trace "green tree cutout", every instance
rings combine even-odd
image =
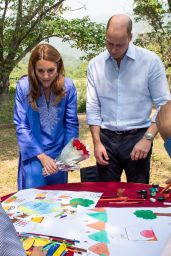
[[[103,48],[104,26],[90,21],[89,17],[85,17],[82,19],[74,19],[70,21],[66,20],[61,16],[66,9],[62,6],[65,0],[27,0],[0,0],[0,93],[8,91],[9,85],[9,78],[10,74],[14,68],[26,54],[32,50],[35,46],[43,40],[47,40],[51,37],[56,36],[63,39],[65,41],[71,41],[72,46],[79,48],[87,53],[89,57],[91,57]]]

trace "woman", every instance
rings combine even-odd
[[[58,183],[67,183],[67,173],[60,171],[54,174],[53,174],[57,169],[54,159],[58,156],[65,145],[74,137],[78,137],[77,97],[75,87],[71,79],[64,77],[64,68],[62,59],[58,51],[52,46],[48,44],[41,44],[34,49],[30,57],[28,68],[28,77],[24,76],[18,81],[16,91],[14,114],[14,123],[16,127],[16,131],[20,152],[19,157],[18,180],[18,189],[29,188]],[[45,178],[42,174],[42,168],[45,168],[51,175]]]

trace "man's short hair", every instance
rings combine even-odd
[[[130,35],[132,32],[132,21],[130,17],[128,17],[127,30],[128,35]],[[112,15],[114,16],[111,16],[107,23],[106,30],[107,31],[110,25],[110,23],[113,17],[117,16],[116,15]]]

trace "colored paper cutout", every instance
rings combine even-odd
[[[41,215],[50,213],[55,212],[59,210],[60,205],[59,205],[53,201],[49,200],[45,200],[41,201],[37,200],[36,201],[32,201],[22,204],[18,207],[21,212],[28,214],[36,214]]]
[[[109,243],[108,237],[107,236],[107,232],[105,231],[99,231],[101,232],[97,232],[87,236],[89,237],[89,238],[95,241],[103,243]]]
[[[37,246],[44,246],[50,243],[50,239],[38,238],[34,238],[35,240],[34,239],[34,244],[35,248]]]
[[[32,217],[31,220],[32,222],[41,223],[44,218],[45,217]]]
[[[80,198],[73,198],[75,199],[71,199],[70,202],[71,206],[77,208],[78,205],[85,206],[83,207],[88,207],[92,204],[94,204],[94,201],[92,200]]]
[[[15,201],[17,197],[18,196],[11,196],[11,197],[4,201],[4,203],[11,203]]]
[[[103,255],[104,256],[108,256],[110,255],[107,245],[104,243],[97,243],[99,244],[95,244],[88,248],[89,250],[90,251],[101,256]]]
[[[98,212],[96,213],[88,213],[89,216],[93,218],[97,219],[103,222],[107,222],[108,218],[107,217],[107,213],[105,212]]]
[[[63,200],[63,198],[68,199],[72,197],[67,195],[66,195],[62,195],[58,198],[62,198]]]
[[[105,230],[105,222],[99,221],[92,223],[87,225],[87,226],[97,230]]]
[[[7,211],[12,207],[7,205],[2,208],[6,211]]]
[[[158,217],[152,212],[154,211],[148,210],[138,210],[134,212],[134,215],[139,218],[148,219],[154,219]]]
[[[23,241],[23,244],[24,250],[28,251],[26,250],[28,250],[33,246],[35,239],[30,237],[28,238]]]
[[[36,199],[45,199],[47,194],[48,193],[40,193],[42,194],[37,194],[35,198]]]
[[[106,212],[105,208],[92,208],[94,209],[90,209],[90,211],[101,212]]]
[[[157,239],[153,230],[151,229],[149,230],[144,230],[140,232],[141,235],[147,238],[149,238],[149,241],[157,241]]]

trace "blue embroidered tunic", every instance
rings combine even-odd
[[[67,173],[61,171],[56,174],[51,175],[45,178],[42,174],[42,167],[41,163],[36,156],[39,154],[44,153],[55,159],[60,153],[63,148],[71,138],[78,137],[78,131],[79,129],[77,113],[77,96],[75,87],[71,79],[65,77],[65,83],[66,95],[58,104],[54,104],[55,95],[51,92],[50,100],[48,104],[47,104],[44,93],[42,88],[42,94],[37,101],[38,111],[33,110],[28,101],[29,89],[29,84],[28,77],[23,77],[17,83],[15,100],[14,115],[14,123],[16,127],[16,132],[18,140],[20,154],[19,155],[18,180],[18,190],[28,188],[60,183],[67,183]]]

